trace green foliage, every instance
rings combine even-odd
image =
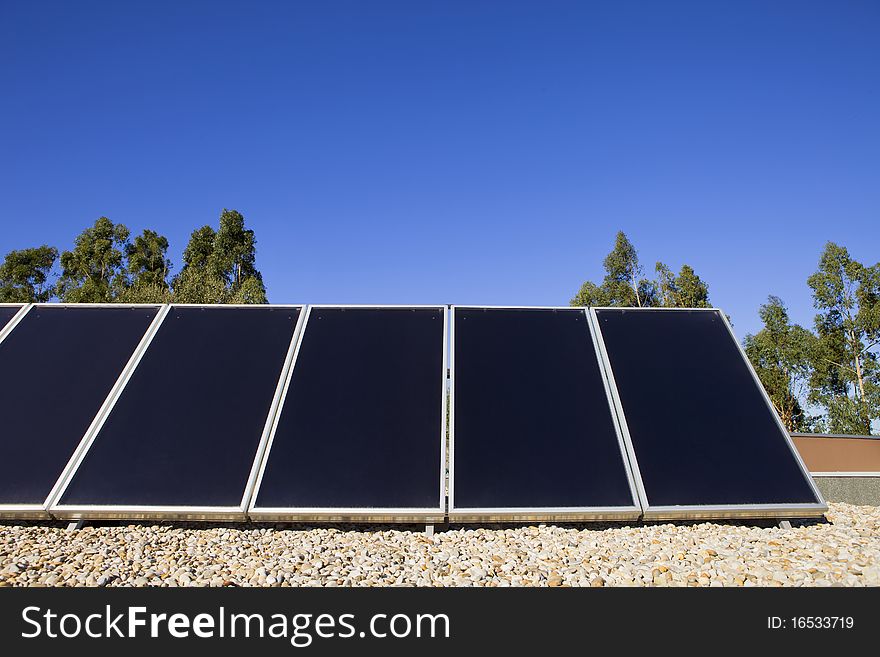
[[[167,238],[148,228],[129,242],[130,231],[122,224],[115,224],[104,216],[76,237],[73,249],[60,254],[61,274],[54,286],[48,282],[54,264],[58,258],[57,248],[46,246],[9,252],[0,267],[0,302],[46,302],[56,293],[62,302],[89,303],[223,303],[238,304],[267,303],[266,292],[260,272],[255,268],[256,242],[253,230],[247,229],[241,212],[223,209],[216,232],[211,226],[204,226],[193,232],[183,255],[184,264],[180,273],[169,283],[170,261],[167,256],[169,245]]]
[[[636,249],[623,232],[619,231],[616,236],[614,247],[604,260],[603,264],[606,274],[601,284],[597,285],[589,281],[585,282],[570,303],[575,306],[641,306],[650,305],[654,295],[653,284],[641,277],[643,272]]]
[[[206,269],[184,268],[178,276],[173,280],[173,303],[194,303],[207,304],[226,303],[227,291],[226,282]]]
[[[225,303],[238,304],[254,304],[267,303],[265,287],[262,282],[262,279],[255,276],[248,276],[242,280],[240,284],[234,286],[228,291]]]
[[[61,254],[61,274],[54,289],[63,302],[177,303],[267,303],[266,293],[261,274],[255,267],[255,237],[253,231],[245,228],[243,215],[233,210],[223,210],[218,231],[207,225],[193,232],[183,255],[184,264],[180,274],[169,283],[170,261],[167,256],[169,244],[167,238],[148,228],[129,242],[129,231],[123,224],[115,224],[104,216],[76,237],[74,248]],[[48,247],[10,253],[0,271],[0,298],[11,300],[48,300],[52,292],[43,288],[58,252]]]
[[[570,305],[575,306],[592,306],[601,307],[614,305],[608,292],[601,286],[589,281],[583,283],[579,291],[570,301]]]
[[[0,267],[0,302],[7,303],[13,303],[46,302],[52,297],[52,286],[47,283],[53,266],[58,257],[58,249],[46,245],[38,247],[9,251]]]
[[[63,302],[109,302],[113,300],[114,288],[125,287],[124,257],[128,247],[129,230],[123,224],[115,224],[105,217],[100,217],[91,228],[87,228],[77,237],[72,251],[66,251],[61,254],[62,272],[57,284],[57,293]]]
[[[121,289],[116,292],[113,301],[119,303],[142,303],[159,304],[170,303],[173,301],[171,292],[166,283],[165,286],[159,283],[145,282],[136,282],[130,286]]]
[[[708,287],[689,265],[684,265],[677,276],[662,262],[655,263],[656,281],[644,277],[636,249],[623,232],[617,232],[614,249],[608,254],[603,263],[606,274],[601,284],[586,281],[569,304],[576,306],[666,307],[709,307]]]
[[[674,283],[674,301],[673,306],[687,308],[703,308],[710,307],[709,298],[708,286],[695,272],[689,265],[683,265]]]
[[[193,232],[184,253],[184,267],[172,283],[174,301],[181,303],[267,303],[267,298],[261,275],[255,266],[255,241],[254,231],[244,228],[244,218],[239,212],[224,209],[221,215],[218,231],[207,225]]]
[[[814,306],[819,310],[815,321],[818,340],[813,359],[813,375],[811,379],[811,401],[826,406],[830,431],[870,435],[872,422],[880,417],[880,370],[876,348],[880,342],[880,264],[868,267],[852,259],[846,248],[829,241],[821,254],[818,269],[807,281],[812,290]]]
[[[661,262],[656,262],[655,269],[657,277],[655,284],[656,294],[654,301],[654,305],[661,307],[692,308],[710,308],[708,286],[695,272],[691,266],[685,264],[681,268],[677,277],[668,266]]]
[[[653,284],[642,277],[643,269],[640,264],[636,249],[623,232],[619,231],[616,236],[614,249],[604,259],[603,264],[606,274],[601,287],[605,289],[613,305],[628,306],[650,306],[654,295]]]
[[[659,305],[667,307],[672,306],[675,301],[677,291],[676,286],[676,279],[675,275],[669,267],[663,263],[658,261],[655,266],[656,278],[655,287],[657,300]]]
[[[192,232],[188,245],[184,251],[183,256],[184,264],[183,269],[193,268],[199,270],[207,271],[211,263],[214,250],[214,246],[216,234],[212,227],[206,225]]]
[[[130,286],[145,289],[149,287],[168,290],[168,285],[167,277],[172,264],[167,257],[167,252],[169,245],[167,238],[149,229],[145,229],[142,234],[136,237],[127,249],[127,272],[130,278]]]
[[[764,326],[756,335],[747,335],[744,341],[745,351],[753,365],[778,414],[789,431],[808,431],[815,428],[817,418],[809,417],[800,402],[806,397],[811,373],[811,359],[816,347],[816,338],[810,331],[799,325],[791,323],[786,307],[778,297],[770,296],[766,304],[760,307],[759,314]]]
[[[261,278],[255,267],[255,239],[253,230],[245,229],[244,224],[244,217],[237,211],[224,209],[220,217],[220,225],[215,237],[213,258],[216,271],[232,288],[240,285],[246,278]]]

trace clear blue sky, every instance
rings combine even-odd
[[[240,209],[258,237],[258,259],[272,302],[566,304],[583,280],[601,278],[601,262],[619,228],[628,233],[649,269],[658,258],[677,268],[686,261],[711,285],[711,300],[732,315],[738,335],[758,329],[757,308],[770,292],[784,297],[797,321],[810,323],[813,313],[806,281],[827,239],[846,244],[857,259],[880,261],[880,5],[877,1],[797,2],[58,2],[4,1],[0,7],[0,185],[3,207],[0,253],[45,242],[69,249],[75,234],[103,214],[137,232],[148,226],[169,236],[175,266],[192,229],[215,221],[223,207]]]

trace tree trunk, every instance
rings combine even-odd
[[[859,397],[860,401],[864,401],[865,397],[864,383],[859,350],[859,346],[857,342],[853,341],[854,359],[855,368],[859,393]],[[851,338],[853,337],[851,332]]]
[[[640,307],[642,306],[637,284],[636,280],[634,275],[631,279],[631,284],[634,291],[635,297],[637,302],[637,306]]]
[[[771,403],[785,426],[790,430],[789,425],[790,424],[784,409],[784,405],[779,404],[771,399]]]
[[[860,357],[861,345],[855,336],[854,331],[850,330],[849,335],[851,342],[851,347],[853,350],[853,354],[857,386],[857,406],[859,415],[859,419],[863,424],[863,429],[866,434],[870,434],[871,422],[867,412],[865,391],[864,386],[864,380]]]

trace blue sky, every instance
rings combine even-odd
[[[867,263],[880,259],[880,4],[873,1],[813,2],[79,2],[6,1],[0,7],[0,187],[4,208],[0,252],[47,242],[68,249],[76,233],[103,214],[137,232],[148,226],[168,236],[175,265],[192,229],[216,221],[222,207],[239,209],[257,234],[258,259],[272,302],[566,304],[583,280],[601,278],[601,262],[619,228],[628,233],[648,269],[660,258],[676,269],[686,261],[710,284],[712,301],[732,315],[738,335],[758,329],[757,308],[770,292],[784,297],[796,319],[810,324],[813,313],[806,281],[826,240],[839,241]]]

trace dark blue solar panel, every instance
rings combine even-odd
[[[443,308],[330,308],[312,307],[256,500],[257,508],[396,508],[437,510],[440,506],[440,467],[441,437],[445,420],[442,413],[445,373],[443,369],[444,337]]]
[[[650,506],[788,504],[816,504],[817,498],[721,315],[715,311],[653,310],[597,310],[597,314]]]
[[[497,309],[455,308],[454,321],[454,509],[599,507],[636,506],[587,318],[583,309]]]
[[[0,306],[0,329],[4,328],[5,326],[17,313],[20,310],[21,306]]]

